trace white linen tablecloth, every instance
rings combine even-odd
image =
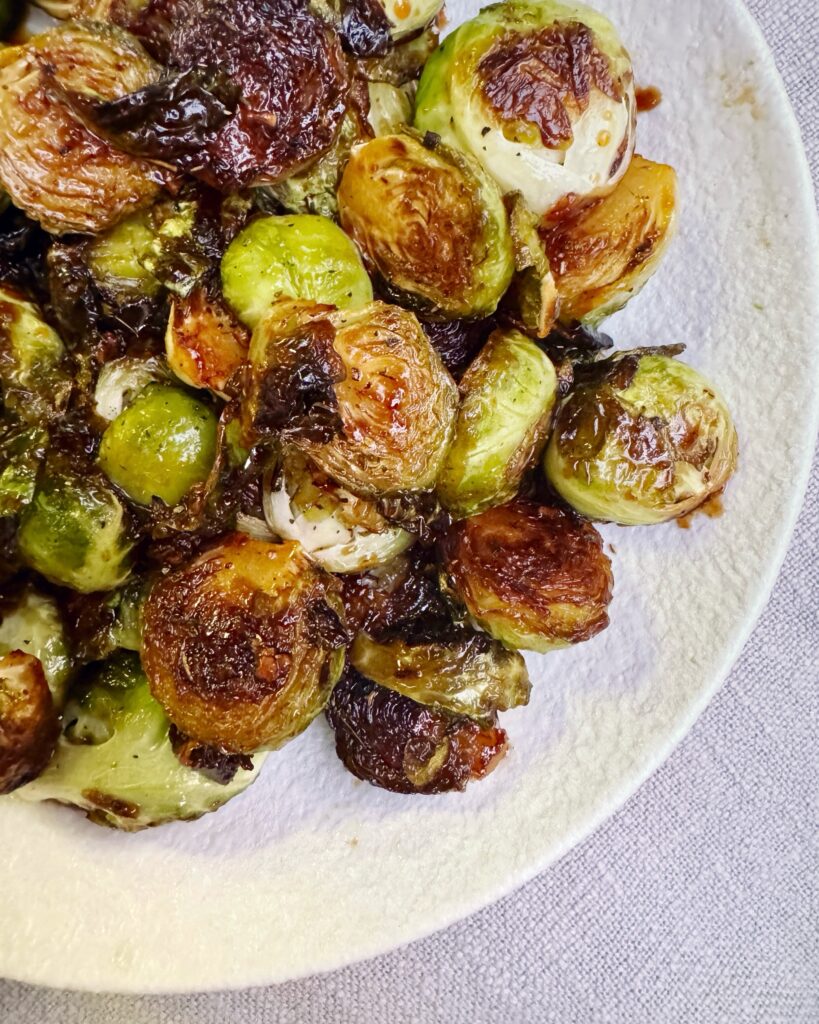
[[[170,997],[131,997],[73,994],[0,982],[0,1023],[5,1024],[458,1024],[819,1024],[819,464],[817,460],[794,539],[770,603],[728,681],[684,743],[624,809],[580,847],[520,891],[450,929],[375,960],[320,977],[246,992]],[[819,0],[748,0],[776,57],[798,116],[819,192]]]

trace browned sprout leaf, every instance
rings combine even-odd
[[[613,593],[610,561],[603,551],[602,539],[594,527],[569,511],[519,499],[460,522],[449,529],[443,545],[445,575],[449,585],[477,624],[509,647],[544,652],[591,638],[608,625],[607,609]]]
[[[59,734],[58,716],[40,659],[17,650],[0,656],[0,794],[8,793],[34,778],[42,771],[52,754]]]
[[[418,703],[405,696],[379,686],[350,669],[335,688],[326,712],[328,720],[334,731],[337,755],[352,774],[374,785],[394,792],[431,794],[464,789],[471,780],[484,778],[506,754],[506,731],[494,724],[483,725],[463,716],[450,715]]]
[[[224,397],[227,382],[246,360],[250,333],[239,323],[222,302],[208,296],[206,289],[199,287],[186,297],[175,300],[171,308],[166,335],[166,354],[170,368],[184,383],[196,388],[206,388]]]
[[[124,153],[92,133],[60,96],[65,91],[89,93],[104,99],[114,99],[157,80],[159,69],[136,41],[117,28],[89,23],[72,23],[37,35],[24,45],[0,50],[0,181],[16,205],[56,235],[69,232],[97,233],[114,224],[128,212],[147,203],[157,193],[163,174],[153,165]]]

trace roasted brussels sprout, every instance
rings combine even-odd
[[[368,122],[375,136],[391,135],[410,123],[412,118],[412,103],[406,90],[386,82],[368,82],[369,103]]]
[[[415,124],[422,131],[431,131],[476,157],[506,192],[521,192],[532,211],[539,215],[552,213],[559,205],[605,194],[624,175],[634,148],[635,108],[632,63],[609,20],[583,5],[516,0],[488,7],[449,36],[425,65],[417,94]]]
[[[29,585],[20,592],[0,604],[0,656],[19,651],[32,656],[39,661],[55,705],[58,709],[62,707],[72,669],[72,659],[61,615],[54,600]]]
[[[59,733],[58,715],[40,661],[32,655],[16,650],[0,656],[0,794],[9,793],[39,775],[51,756]]]
[[[170,368],[182,382],[192,387],[209,390],[222,397],[227,397],[225,390],[228,380],[247,359],[250,334],[246,328],[236,320],[225,305],[210,298],[204,288],[198,288],[186,298],[176,300],[172,305],[165,337],[166,354]]]
[[[143,297],[155,297],[161,290],[160,283],[148,268],[147,264],[156,242],[156,236],[146,212],[140,211],[127,217],[107,232],[94,239],[89,247],[88,264],[97,285],[105,296],[118,305]]]
[[[298,541],[311,557],[331,573],[359,572],[385,563],[410,546],[414,539],[410,533],[386,520],[371,501],[357,497],[338,485],[296,449],[288,449],[276,471],[265,485],[264,508],[266,520],[273,533],[286,540]]]
[[[0,421],[0,518],[18,516],[33,497],[40,465],[44,461],[48,440],[48,433],[44,427],[23,425],[9,421]]]
[[[192,486],[205,480],[213,467],[216,453],[217,418],[213,410],[181,388],[150,383],[107,428],[100,444],[98,462],[104,473],[136,503],[149,506],[156,496],[168,506],[177,504]]]
[[[31,423],[38,423],[46,419],[50,413],[62,409],[71,390],[71,381],[63,366],[64,346],[56,332],[45,322],[36,306],[10,286],[0,284],[0,383],[4,408],[22,420]]]
[[[22,515],[18,535],[19,548],[24,561],[48,579],[84,593],[112,589],[122,584],[129,574],[131,545],[123,506],[113,491],[92,475],[81,476],[73,471],[53,470],[47,466],[44,477],[37,487],[33,500]]]
[[[738,443],[730,412],[718,391],[696,370],[660,351],[640,350],[622,353],[588,368],[586,375],[559,407],[544,463],[549,482],[567,502],[588,518],[633,525],[660,523],[689,513],[724,488],[736,467]]]
[[[156,193],[165,173],[159,168],[122,152],[89,131],[61,96],[61,91],[89,92],[109,100],[154,81],[160,70],[134,39],[117,28],[88,22],[66,24],[33,37],[24,45],[0,50],[0,181],[15,204],[53,233],[79,232],[96,233],[105,230],[135,208],[145,205]]]
[[[491,315],[510,282],[514,268],[512,245],[501,192],[476,163],[430,136],[425,140],[408,133],[377,138],[353,150],[340,184],[338,194],[340,222],[360,248],[367,266],[381,281],[385,293],[397,301],[445,319]]]
[[[237,753],[276,748],[303,730],[325,705],[342,667],[346,634],[341,622],[340,583],[313,564],[298,543],[271,544],[236,532],[182,568],[155,583],[143,610],[143,661],[153,693],[175,725],[190,737]]]
[[[458,391],[414,316],[403,309],[376,302],[357,310],[333,310],[316,305],[282,302],[256,327],[250,344],[251,384],[243,415],[248,436],[284,431],[323,470],[345,488],[363,497],[428,490],[434,485],[453,433]]]
[[[612,574],[609,560],[603,551],[602,540],[595,528],[568,511],[519,499],[453,525],[447,533],[443,545],[445,586],[464,604],[474,623],[510,648],[545,652],[589,639],[608,625],[607,608],[612,596]]]
[[[621,308],[644,286],[657,268],[673,235],[676,222],[676,176],[672,167],[650,161],[635,154],[625,175],[611,194],[543,231],[542,236],[560,300],[560,318],[564,321],[578,320],[593,326]]]
[[[350,648],[349,659],[354,668],[369,679],[423,704],[486,722],[494,713],[528,703],[530,687],[526,665],[518,652],[508,650],[485,634],[451,625],[442,638],[386,636],[377,641],[364,632],[359,633]]]
[[[123,411],[148,385],[168,382],[167,370],[159,360],[154,357],[144,359],[128,356],[124,356],[103,365],[98,376],[94,394],[94,411],[103,421],[110,422],[116,420]]]
[[[185,0],[173,6],[169,64],[178,69],[215,68],[242,93],[236,111],[219,130],[204,137],[194,166],[189,169],[222,191],[277,182],[302,169],[333,146],[346,110],[349,87],[348,69],[337,36],[301,4],[271,4],[263,0]]]
[[[224,296],[239,318],[253,329],[277,300],[283,297],[310,300],[346,308],[361,306],[372,300],[372,287],[354,244],[338,227],[325,217],[304,215],[262,217],[252,222],[232,241],[220,264]]]
[[[553,365],[535,342],[515,330],[496,330],[461,379],[460,389],[462,397],[454,437],[436,486],[436,491],[444,507],[457,518],[473,515],[493,505],[501,504],[515,495],[526,469],[537,456],[546,436],[557,392],[557,378]]]
[[[63,728],[53,759],[42,774],[17,794],[28,801],[52,800],[82,809],[94,823],[131,831],[176,820],[192,820],[223,805],[256,779],[264,755],[249,761],[224,785],[179,761],[169,737],[169,722],[159,703],[152,696],[136,655],[121,654],[91,669],[88,677],[78,686],[65,711]]]
[[[506,754],[507,741],[505,731],[493,724],[486,726],[462,716],[454,716],[423,705],[391,690],[383,688],[349,669],[334,689],[326,711],[327,718],[335,734],[336,751],[340,759],[352,774],[374,785],[394,792],[431,794],[464,789],[469,781],[485,777]]]

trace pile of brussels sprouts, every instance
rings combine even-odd
[[[613,572],[594,521],[644,526],[686,516],[721,492],[735,468],[738,439],[720,394],[671,347],[612,352],[598,325],[643,288],[674,233],[675,171],[634,153],[636,113],[632,64],[611,23],[588,8],[545,0],[516,0],[488,7],[438,44],[439,0],[183,0],[176,3],[42,0],[61,23],[0,52],[0,791],[79,807],[95,822],[130,830],[213,811],[250,784],[266,758],[325,712],[342,762],[356,776],[398,793],[455,791],[490,772],[508,748],[498,713],[527,703],[530,686],[522,651],[547,652],[591,638],[607,626]]]

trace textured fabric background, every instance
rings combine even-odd
[[[818,1024],[819,1016],[819,477],[817,460],[801,518],[771,602],[727,683],[680,748],[614,819],[553,868],[510,897],[446,931],[381,958],[325,976],[266,989],[216,995],[141,998],[69,994],[0,982],[0,1023],[5,1024],[435,1024],[749,1024]],[[801,125],[819,191],[819,22],[817,0],[748,0],[775,54]]]

